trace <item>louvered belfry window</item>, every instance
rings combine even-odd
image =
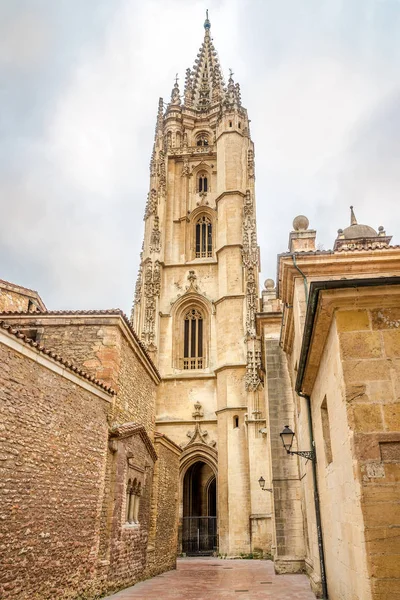
[[[196,258],[212,257],[212,224],[209,218],[205,216],[201,216],[198,220],[196,224]]]
[[[203,332],[203,316],[197,309],[192,308],[185,314],[184,321],[184,350],[183,367],[185,370],[190,369],[202,369],[204,366]]]

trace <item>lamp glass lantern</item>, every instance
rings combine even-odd
[[[293,442],[294,436],[295,435],[288,425],[286,425],[280,434],[280,436],[282,440],[283,445],[287,453],[290,453]]]
[[[261,488],[262,489],[264,489],[265,485],[265,479],[261,476],[258,481]]]

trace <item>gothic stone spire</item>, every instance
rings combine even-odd
[[[200,48],[192,72],[189,68],[186,73],[185,92],[185,105],[190,106],[198,110],[206,110],[210,104],[219,100],[223,95],[224,91],[222,74],[217,54],[210,35],[210,30],[211,24],[208,18],[208,10],[204,26],[205,31],[203,43]]]

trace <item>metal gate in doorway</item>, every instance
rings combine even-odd
[[[188,555],[210,555],[217,550],[217,517],[183,517],[182,538],[182,551]]]

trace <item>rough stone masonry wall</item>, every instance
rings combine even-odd
[[[134,353],[125,337],[121,336],[121,356],[120,354],[121,365],[118,378],[118,389],[115,406],[114,420],[119,423],[130,422],[136,422],[144,425],[149,436],[153,441],[155,422],[156,385],[139,359]]]
[[[336,317],[343,363],[348,420],[354,435],[354,450],[357,463],[357,477],[361,482],[361,506],[364,518],[365,538],[373,600],[381,600],[400,597],[400,308],[379,308],[371,310],[338,311]]]
[[[117,326],[108,324],[105,320],[94,323],[92,319],[81,319],[76,324],[70,319],[61,316],[56,322],[45,319],[36,319],[35,323],[39,323],[43,330],[41,337],[41,343],[48,349],[60,354],[82,368],[88,373],[92,374],[112,387],[117,391],[118,379],[118,374],[120,366],[120,353],[121,337]]]
[[[41,342],[47,349],[55,351],[111,386],[117,391],[114,401],[114,412],[111,419],[114,423],[136,422],[144,425],[150,437],[153,438],[155,418],[155,401],[156,385],[117,324],[109,324],[106,319],[98,318],[95,322],[90,318],[73,323],[64,317],[59,319],[59,324],[51,324],[46,319],[35,321],[41,323],[44,329],[42,335]]]
[[[106,523],[109,545],[104,567],[107,572],[107,591],[115,591],[132,585],[145,577],[145,571],[147,555],[147,542],[149,534],[150,518],[150,507],[154,464],[144,443],[139,434],[117,441],[117,450],[112,457],[112,467],[111,486]],[[139,524],[130,524],[126,522],[126,490],[129,477],[140,479],[142,486],[142,494],[140,498]],[[130,456],[135,468],[128,470],[128,460]]]
[[[1,539],[0,544],[0,596],[9,599],[49,600],[82,597],[94,584],[99,528],[100,501],[102,497],[107,443],[107,428],[106,413],[109,406],[106,401],[29,358],[1,344],[0,349],[0,482]]]
[[[172,447],[170,443],[165,443],[160,435],[156,435],[155,446],[158,457],[155,467],[153,485],[153,492],[151,506],[151,519],[148,546],[146,577],[153,577],[167,570],[175,569],[178,540],[178,493],[179,471],[179,459],[180,451]]]
[[[20,294],[6,287],[0,287],[0,312],[9,311],[27,311],[29,304],[29,297],[26,295]]]

